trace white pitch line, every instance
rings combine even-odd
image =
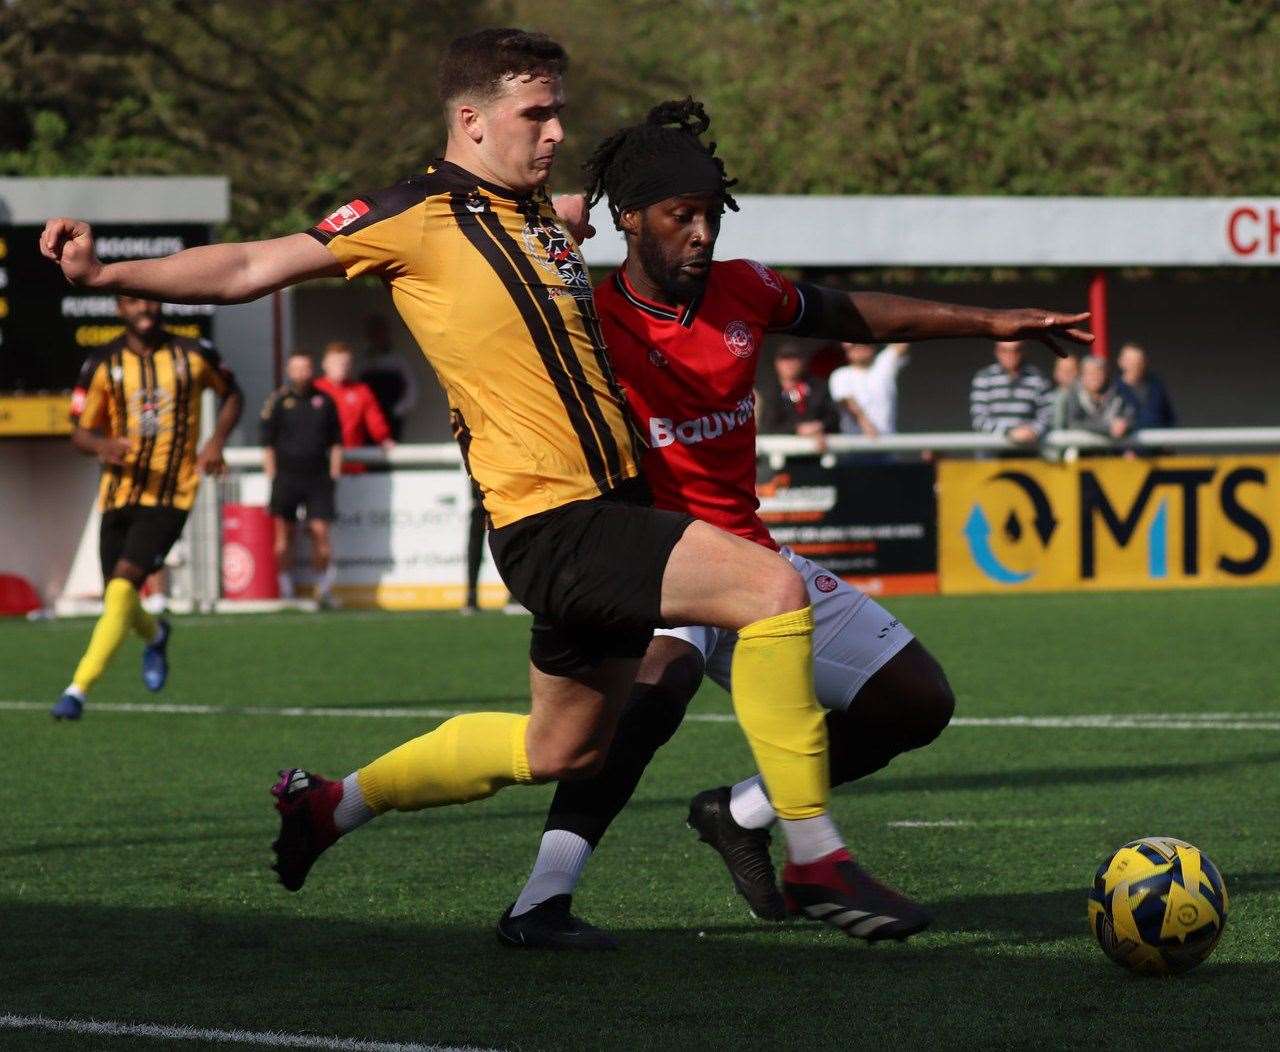
[[[957,717],[951,720],[950,726],[972,728],[1210,730],[1245,730],[1280,731],[1280,714],[1272,712],[1242,713],[1092,714],[1085,715],[1051,716]],[[425,707],[304,707],[226,706],[202,704],[121,702],[88,705],[89,714],[162,714],[305,718],[312,717],[366,719],[445,719],[479,710],[473,709]],[[19,700],[0,700],[0,711],[45,711],[50,707],[42,702]],[[735,718],[732,714],[697,712],[685,716],[687,721],[698,723],[735,723]],[[509,704],[520,704],[515,698]]]
[[[885,824],[891,828],[950,828],[974,825],[972,821],[956,820],[903,820],[899,821],[891,821]]]
[[[450,1046],[404,1042],[390,1042],[273,1031],[251,1031],[239,1029],[198,1028],[180,1025],[141,1024],[112,1021],[65,1019],[0,1013],[0,1029],[46,1031],[108,1037],[135,1037],[169,1041],[197,1041],[277,1047],[307,1048],[353,1052],[485,1052],[473,1046]]]
[[[890,821],[885,824],[889,828],[923,829],[942,828],[1025,828],[1071,825],[1092,825],[1101,823],[1104,819],[1093,816],[1056,816],[1041,818],[1013,818],[970,820],[943,819],[939,820],[906,820]]]
[[[1001,727],[1005,728],[1070,729],[1238,730],[1280,730],[1280,721],[1273,713],[1259,713],[1247,719],[1236,717],[1222,718],[1207,714],[1191,714],[1172,713],[1162,716],[1096,715],[1061,716],[959,717],[952,719],[950,725],[960,727]]]

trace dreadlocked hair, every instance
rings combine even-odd
[[[616,202],[623,197],[628,176],[657,159],[667,156],[675,149],[687,149],[692,145],[710,159],[720,175],[719,192],[725,206],[736,212],[740,208],[729,191],[738,181],[727,177],[723,160],[715,156],[716,142],[702,142],[701,136],[709,129],[711,122],[704,105],[691,97],[667,101],[652,107],[644,122],[621,129],[600,143],[583,166],[589,204],[594,205],[607,196],[615,224],[619,224],[622,210]]]

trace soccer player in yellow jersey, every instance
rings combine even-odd
[[[88,693],[132,629],[144,640],[143,679],[148,690],[159,691],[167,679],[169,623],[144,611],[138,593],[147,576],[159,568],[181,533],[197,491],[200,473],[222,470],[222,446],[241,413],[242,398],[232,374],[222,364],[211,342],[178,337],[163,327],[160,302],[120,294],[117,307],[125,332],[87,358],[72,398],[73,445],[103,462],[99,501],[101,514],[100,553],[104,583],[104,609],[70,684],[51,711],[56,719],[79,720]],[[202,394],[210,388],[223,400],[212,437],[199,449]]]
[[[812,614],[803,580],[777,553],[679,512],[655,510],[639,470],[636,437],[606,358],[588,275],[574,234],[556,214],[545,187],[563,132],[565,51],[545,35],[491,28],[453,41],[441,64],[439,85],[449,133],[444,157],[391,188],[351,199],[309,231],[267,241],[193,248],[164,259],[103,264],[94,255],[92,230],[82,221],[58,217],[45,225],[41,248],[75,284],[181,301],[240,302],[312,277],[374,275],[381,278],[448,395],[454,429],[469,471],[482,490],[495,562],[512,595],[535,614],[530,651],[531,712],[462,714],[337,781],[290,769],[274,789],[282,819],[275,866],[285,887],[299,889],[316,857],[340,836],[389,809],[406,811],[482,798],[512,784],[584,777],[600,769],[654,627],[702,624],[738,631],[732,674],[734,709],[767,784],[793,864],[810,867],[844,848],[828,810],[827,742],[812,679]],[[598,934],[583,924],[580,943],[589,946]]]

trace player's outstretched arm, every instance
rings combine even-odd
[[[270,240],[194,247],[169,256],[104,264],[96,256],[92,227],[83,220],[59,217],[48,221],[39,240],[42,254],[59,265],[70,284],[98,290],[175,303],[237,303],[250,301],[267,293],[314,277],[343,275],[343,268],[328,249],[307,234],[300,233]]]
[[[883,293],[852,292],[823,288],[822,314],[816,330],[808,335],[838,340],[911,342],[942,338],[979,337],[1001,341],[1035,340],[1045,344],[1061,357],[1066,355],[1057,340],[1086,345],[1092,343],[1094,336],[1082,327],[1090,319],[1089,313],[1068,314],[1033,308],[991,309],[925,300]]]

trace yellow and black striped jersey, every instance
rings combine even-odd
[[[84,363],[72,399],[72,420],[80,427],[130,439],[131,447],[124,464],[104,466],[100,487],[100,509],[106,511],[127,506],[157,506],[190,509],[199,483],[196,460],[200,432],[202,392],[208,387],[223,399],[236,390],[236,381],[210,342],[169,335],[161,346],[142,356],[127,347],[123,336],[102,347]]]
[[[571,502],[599,496],[638,474],[638,455],[624,397],[611,375],[585,264],[577,246],[553,210],[545,190],[524,196],[482,181],[452,163],[437,160],[427,172],[348,203],[308,231],[340,260],[349,278],[375,274],[388,285],[394,303],[446,391],[454,431],[494,527]]]

